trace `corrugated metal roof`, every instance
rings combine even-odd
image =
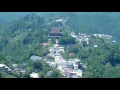
[[[36,56],[31,56],[30,59],[33,60],[42,60],[42,57]]]

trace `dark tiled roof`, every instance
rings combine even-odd
[[[50,34],[51,33],[61,33],[59,28],[57,27],[52,27],[51,30]]]

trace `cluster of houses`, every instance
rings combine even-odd
[[[85,41],[87,44],[88,45],[89,45],[89,41],[90,35],[84,34],[80,34],[79,32],[77,36],[74,32],[71,32],[71,36],[77,40],[77,41],[81,43],[81,42]],[[101,38],[110,39],[112,39],[112,36],[111,35],[99,34],[93,34],[93,36]],[[97,45],[92,46],[95,48],[99,46]],[[115,43],[116,43],[116,41],[112,41]]]
[[[24,74],[25,72],[25,70],[20,68],[19,68],[17,64],[12,64],[13,68],[14,69],[11,69],[7,66],[3,64],[0,64],[0,71],[8,73],[15,72],[17,72],[19,74]]]
[[[99,34],[93,34],[94,37],[97,37],[107,39],[112,39],[112,36],[111,35]],[[93,47],[96,48],[99,46],[95,44]],[[115,42],[117,41],[112,41]]]
[[[77,40],[79,42],[83,42],[84,40],[87,44],[88,46],[89,44],[89,40],[90,36],[86,34],[80,34],[79,32],[77,36],[74,32],[71,32],[71,36]]]
[[[49,49],[50,53],[47,55],[54,58],[55,59],[51,61],[47,59],[44,60],[49,64],[49,65],[59,70],[60,70],[61,74],[67,77],[68,78],[78,78],[82,77],[83,71],[83,70],[78,68],[78,64],[80,64],[80,60],[77,59],[67,60],[63,58],[60,52],[61,52],[65,53],[64,48],[65,47],[61,47],[58,43],[58,40],[57,39],[63,36],[60,29],[56,27],[52,27],[50,32],[49,35],[50,39],[51,37],[55,37],[56,39],[56,43],[51,47],[49,47]],[[76,34],[72,32],[71,35],[73,37],[77,39],[75,40],[81,41],[79,42],[86,41],[89,45],[89,36],[85,34],[74,35]],[[59,19],[55,21],[59,22],[57,21],[62,22],[63,20],[63,19]],[[70,56],[72,55],[73,57],[73,54],[70,54]]]
[[[65,24],[67,20],[62,18],[60,18],[55,21],[57,22],[62,22],[60,23]]]
[[[9,67],[3,64],[0,64],[0,71],[6,72],[10,72],[11,70]]]
[[[63,58],[60,52],[61,52],[65,53],[64,48],[65,47],[60,46],[58,43],[57,37],[58,38],[59,38],[63,36],[60,29],[55,27],[53,27],[52,29],[51,27],[51,32],[49,33],[49,37],[55,37],[56,39],[56,43],[52,46],[54,47],[49,47],[49,49],[50,53],[47,55],[54,58],[54,60],[50,61],[48,59],[44,59],[44,61],[46,61],[50,66],[54,67],[59,70],[60,70],[61,74],[67,77],[68,78],[78,78],[82,77],[83,71],[83,70],[78,68],[78,63],[80,63],[80,60],[77,59],[67,60]],[[19,74],[24,74],[25,72],[25,70],[24,70],[20,68],[19,68],[17,64],[12,64],[13,68],[14,69],[11,69],[7,66],[3,64],[0,64],[0,70],[5,72],[9,72],[13,71],[18,73]],[[43,60],[43,58],[38,56],[33,55],[29,58],[33,61],[39,61]],[[32,72],[30,75],[31,78],[39,78],[39,77],[38,73]],[[77,37],[74,33],[70,33],[72,34],[70,35],[78,40],[80,40],[80,35],[78,36]],[[89,40],[86,38],[89,38],[85,35],[83,35],[81,38],[85,37],[83,38],[85,39],[81,39],[87,41]],[[50,38],[49,41],[47,43],[43,43],[43,46],[49,46],[50,42]],[[53,71],[49,71],[46,73],[49,77],[51,75]],[[62,19],[58,19],[60,20],[56,20],[59,21],[63,21]]]
[[[65,53],[64,48],[65,47],[61,47],[58,43],[58,40],[57,39],[63,36],[60,29],[56,27],[52,27],[51,30],[50,34],[49,32],[49,37],[55,37],[56,39],[56,43],[52,46],[54,47],[49,47],[49,49],[50,53],[47,55],[54,58],[55,59],[51,61],[47,59],[45,59],[43,60],[47,62],[45,63],[47,63],[51,66],[59,70],[60,70],[61,74],[67,77],[68,78],[78,78],[82,77],[83,73],[83,70],[78,68],[78,64],[80,64],[83,68],[87,68],[85,64],[81,63],[81,60],[77,59],[73,59],[67,60],[63,58],[60,52],[61,52]],[[83,42],[84,40],[87,44],[88,45],[89,45],[89,41],[90,35],[84,34],[82,34],[78,33],[77,35],[73,32],[71,32],[71,36],[77,40],[79,42]],[[93,34],[93,36],[102,38],[111,39],[112,37],[113,36],[101,34]],[[38,73],[32,72],[30,75],[30,77],[35,78],[39,78],[39,77]],[[37,56],[31,56],[31,59],[34,60],[42,60],[42,58]],[[50,38],[47,43],[43,43],[44,46],[49,46],[50,44]],[[49,77],[51,75],[53,71],[49,71],[46,73]],[[66,22],[62,19],[58,19],[58,20],[55,21],[57,22]],[[95,48],[99,46],[97,45],[92,46],[95,47]],[[71,56],[73,56],[73,54],[68,55]]]
[[[13,70],[11,71],[16,72],[20,75],[25,74],[26,70],[21,68],[16,64],[12,64],[13,68]]]
[[[60,52],[63,52],[64,54],[64,47],[60,47],[56,38],[56,44],[54,44],[54,46],[49,48],[50,53],[48,54],[49,56],[54,58],[54,61],[52,61],[46,60],[47,63],[51,66],[59,70],[60,70],[61,74],[67,77],[68,78],[78,78],[82,77],[83,72],[84,71],[78,68],[78,63],[80,63],[80,60],[76,59],[71,60],[67,60],[63,58]]]
[[[110,39],[112,39],[112,36],[111,35],[99,34],[93,34],[93,36],[101,38]]]

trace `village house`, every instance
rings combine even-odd
[[[57,53],[56,52],[55,48],[50,47],[49,50],[51,54]]]
[[[48,42],[44,43],[41,45],[45,46],[49,46],[51,44]]]
[[[57,18],[56,22],[60,22],[64,24],[67,20],[66,20],[62,18],[58,19]]]
[[[0,64],[0,71],[7,72],[11,71],[11,69],[7,66],[3,64]]]
[[[58,44],[54,44],[54,47],[55,49],[59,49],[59,45]]]
[[[73,60],[76,62],[80,62],[82,60],[76,59]]]
[[[87,65],[80,62],[80,65],[82,65],[82,67],[86,69],[87,67]]]
[[[75,56],[74,55],[73,53],[69,53],[70,58],[71,56]]]
[[[70,36],[72,36],[72,37],[77,39],[78,41],[79,35],[77,35],[73,32],[72,31]]]
[[[115,40],[112,42],[117,43]]]
[[[98,47],[98,45],[94,45],[94,47]]]
[[[73,63],[71,62],[67,62],[66,64],[67,68],[73,69],[74,67],[73,68]]]
[[[54,67],[57,67],[57,64],[55,62],[51,62],[47,61],[46,64],[47,62],[50,66]]]
[[[113,37],[110,35],[103,35],[103,38],[110,39]]]
[[[76,75],[73,75],[69,78],[80,78]]]
[[[76,69],[78,70],[72,70],[74,71],[70,73],[73,75],[77,75],[78,77],[82,77],[83,71],[80,69]]]
[[[36,56],[34,55],[29,58],[34,61],[41,60],[42,60],[42,57]]]
[[[113,37],[111,35],[99,34],[93,34],[93,36],[101,38],[111,39]]]
[[[19,66],[16,64],[12,64],[13,67],[16,68]]]
[[[60,65],[56,68],[61,71],[63,70],[61,69],[63,69],[61,65]]]
[[[88,37],[84,38],[83,42],[84,40],[87,44],[88,46],[89,44],[89,38]]]
[[[71,32],[71,36],[74,37],[76,36],[74,32]]]
[[[61,60],[60,65],[65,66],[66,66],[67,62],[65,60]]]
[[[25,70],[23,69],[22,69],[18,72],[21,74],[25,74]]]
[[[53,72],[54,71],[47,71],[46,75],[47,73],[47,76],[51,76]]]
[[[74,69],[78,69],[78,65],[74,63],[73,65]]]
[[[39,78],[39,77],[38,73],[32,72],[30,75],[31,78]]]
[[[61,52],[65,52],[64,49],[64,47],[59,47],[59,51]]]

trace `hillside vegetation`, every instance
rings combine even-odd
[[[120,41],[120,35],[119,33],[120,27],[119,23],[120,25],[120,13],[118,12],[67,12],[69,13],[64,12],[60,12],[58,13],[51,13],[48,18],[67,18],[67,25],[70,29],[71,30],[75,32],[85,33],[90,34],[98,33],[103,34],[108,34],[114,37],[112,38],[118,41]]]
[[[116,78],[120,77],[120,71],[119,73],[120,63],[120,48],[119,44],[120,40],[120,36],[119,32],[120,28],[120,17],[119,13],[108,13],[110,12],[102,13],[91,13],[86,12],[88,13],[80,12],[82,13],[72,12],[67,12],[69,13],[64,12],[62,13],[58,12],[56,13],[52,13],[48,14],[48,13],[43,16],[39,13],[39,14],[32,13],[27,15],[23,17],[16,14],[6,13],[0,13],[0,20],[1,24],[7,23],[6,24],[7,25],[1,25],[0,28],[0,63],[2,63],[11,67],[11,64],[15,64],[14,63],[22,65],[22,64],[27,63],[27,65],[25,66],[20,66],[27,70],[27,71],[24,75],[20,76],[15,73],[9,74],[11,75],[1,72],[0,73],[0,77],[4,77],[2,78],[8,77],[29,78],[29,74],[33,72],[33,71],[38,72],[41,78],[49,78],[46,74],[47,71],[52,70],[53,72],[51,78],[59,78],[63,77],[60,73],[59,71],[54,68],[51,67],[43,61],[39,62],[33,62],[29,59],[32,55],[36,55],[45,58],[49,51],[48,47],[42,45],[43,43],[48,42],[48,35],[50,31],[51,27],[59,27],[62,31],[63,37],[58,40],[60,45],[65,47],[65,52],[67,53],[63,54],[63,56],[68,59],[69,58],[68,54],[71,53],[75,54],[74,58],[80,58],[82,62],[87,64],[87,69],[85,69],[83,77],[88,78],[86,77],[97,78]],[[87,44],[83,42],[82,44],[77,43],[75,39],[70,36],[70,35],[71,30],[72,31],[76,33],[86,33],[91,36],[90,41],[90,45],[85,45]],[[95,33],[106,34],[112,35],[112,40],[101,39],[95,37],[91,35]],[[66,23],[56,22],[56,20],[61,18],[62,18],[68,21],[64,22]],[[52,38],[52,45],[54,41],[55,43],[55,38]],[[99,46],[96,48],[92,47],[97,44]],[[117,40],[117,43],[114,43],[113,40]]]

